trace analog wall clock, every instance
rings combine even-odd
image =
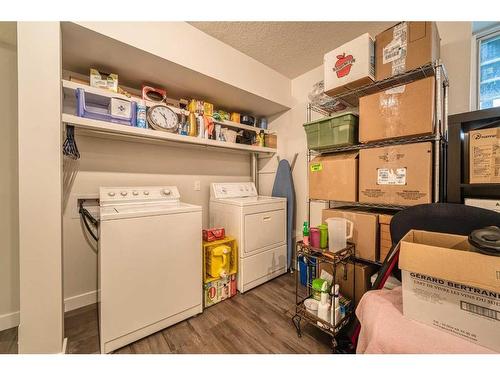
[[[177,132],[179,123],[178,115],[168,107],[163,105],[155,105],[157,106],[150,107],[147,112],[147,120],[149,124],[153,129],[171,132]]]

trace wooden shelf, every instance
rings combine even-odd
[[[106,138],[110,137],[119,139],[123,139],[135,142],[149,143],[154,142],[168,142],[189,145],[194,145],[247,152],[263,153],[268,154],[276,153],[276,149],[267,147],[254,146],[195,137],[185,136],[166,132],[140,128],[85,118],[69,114],[63,113],[61,122],[72,125],[77,129],[84,131],[84,134],[89,133],[93,136],[101,136]]]

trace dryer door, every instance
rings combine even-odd
[[[286,233],[286,219],[285,210],[275,210],[244,215],[244,241],[245,243],[243,256],[262,251],[279,245],[285,243]]]

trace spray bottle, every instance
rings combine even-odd
[[[308,221],[305,221],[303,225],[303,241],[304,245],[309,245],[309,225]]]
[[[340,288],[338,284],[336,284],[332,287],[332,291],[333,297],[332,295],[331,312],[331,321],[332,325],[336,326],[339,322],[341,318],[340,310],[339,291]]]

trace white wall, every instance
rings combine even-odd
[[[1,205],[0,214],[0,331],[18,324],[19,294],[18,203],[18,174],[17,151],[17,60],[16,37],[16,22],[0,22],[0,74],[2,81],[0,88],[0,121],[2,132],[0,139],[0,198]]]
[[[471,52],[472,22],[437,22],[441,40],[441,57],[447,70],[450,82],[449,97],[449,114],[453,114],[470,111],[471,102]]]
[[[62,251],[61,198],[62,192],[61,91],[61,72],[60,27],[59,22],[19,22],[17,26],[18,46],[18,98],[19,192],[19,259],[20,281],[19,286],[20,308],[20,323],[18,333],[18,345],[19,353],[60,353],[63,345],[63,318]]]

